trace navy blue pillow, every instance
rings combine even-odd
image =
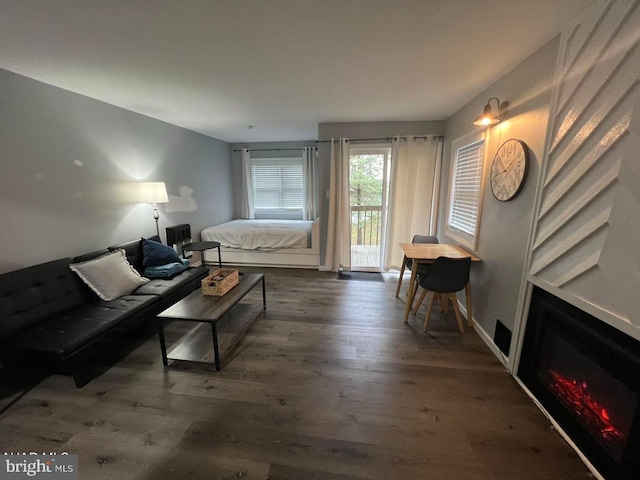
[[[143,267],[151,267],[164,265],[172,263],[181,263],[181,259],[174,249],[157,242],[148,239],[142,238],[143,262]]]

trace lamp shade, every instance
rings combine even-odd
[[[483,113],[476,118],[473,123],[474,125],[483,126],[492,125],[500,122],[500,116],[494,113],[490,104],[491,100],[496,100],[499,111],[500,109],[500,101],[495,97],[491,97],[483,109]]]
[[[168,196],[165,184],[164,182],[138,182],[138,201],[141,203],[168,203]]]
[[[498,123],[500,120],[498,116],[492,113],[488,113],[490,114],[484,114],[477,117],[476,118],[473,123],[475,125],[481,126],[486,125],[492,125]]]

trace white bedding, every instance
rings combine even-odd
[[[248,220],[238,219],[222,224],[205,228],[201,233],[202,241],[218,241],[222,247],[227,247],[247,250],[270,251],[281,249],[306,249],[311,247],[311,231],[312,221],[294,220]]]

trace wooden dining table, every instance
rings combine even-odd
[[[458,245],[444,244],[399,243],[405,255],[404,256],[396,291],[396,296],[398,298],[408,259],[412,261],[410,282],[408,288],[408,297],[406,303],[404,317],[404,323],[408,322],[409,313],[414,300],[417,289],[416,286],[416,277],[419,264],[431,264],[437,258],[442,256],[452,258],[462,258],[471,257],[472,262],[479,262],[481,259]],[[471,286],[469,281],[465,287],[467,310],[467,318],[469,322],[472,320]]]

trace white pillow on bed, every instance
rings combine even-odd
[[[142,285],[150,281],[142,276],[127,262],[125,250],[119,249],[104,255],[88,261],[69,265],[72,270],[77,273],[80,278],[101,298],[106,301],[113,300],[121,296],[129,294]]]

